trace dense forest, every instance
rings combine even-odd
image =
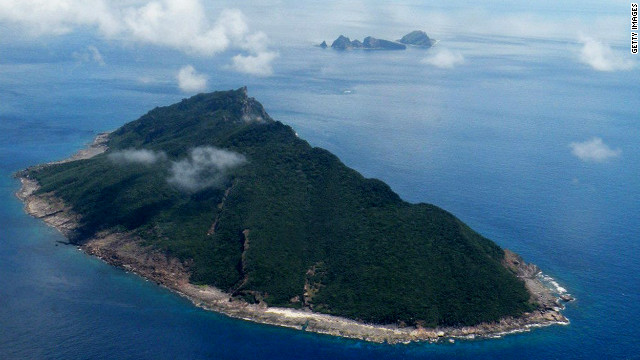
[[[530,310],[529,295],[521,281],[501,264],[504,252],[496,244],[475,232],[451,214],[433,205],[406,203],[382,181],[367,178],[344,165],[336,156],[297,137],[292,128],[270,118],[261,105],[247,96],[246,87],[237,90],[200,94],[173,105],[154,109],[139,119],[125,125],[110,135],[107,152],[90,159],[29,169],[29,175],[41,183],[40,192],[53,192],[82,215],[82,225],[70,240],[79,244],[102,230],[129,232],[140,238],[144,243],[190,263],[191,282],[213,285],[249,302],[265,302],[271,306],[305,308],[374,323],[396,323],[434,325],[471,325]]]

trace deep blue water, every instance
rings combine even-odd
[[[105,44],[101,49],[110,62],[105,68],[69,61],[66,44],[49,44],[49,57],[39,60],[29,55],[30,49],[14,45],[0,63],[0,224],[0,359],[231,359],[244,358],[371,359],[429,358],[456,359],[506,358],[529,359],[640,358],[637,338],[640,316],[640,155],[639,139],[640,79],[636,72],[599,73],[576,63],[567,50],[572,44],[540,40],[523,42],[519,53],[468,56],[464,65],[448,71],[421,65],[422,51],[337,53],[296,43],[281,49],[273,77],[255,78],[221,70],[211,70],[210,89],[228,89],[248,85],[250,94],[262,102],[271,116],[290,125],[311,144],[327,148],[366,176],[383,179],[407,201],[433,203],[450,211],[484,235],[537,264],[578,299],[566,309],[571,325],[548,327],[495,340],[461,341],[451,344],[378,345],[245,322],[198,309],[184,299],[138,277],[113,268],[70,247],[56,243],[64,239],[59,233],[25,214],[13,194],[20,184],[10,174],[27,166],[66,157],[92,139],[97,132],[113,129],[157,106],[170,104],[184,97],[170,80],[182,60],[174,54],[152,53],[137,65],[118,61],[126,50]],[[570,143],[588,140],[596,135],[622,154],[603,163],[584,162],[571,154]],[[519,49],[512,38],[458,38],[456,47],[508,45]],[[547,56],[528,56],[529,45],[546,49]],[[151,83],[133,81],[137,75],[162,79]],[[192,61],[198,69],[207,70],[207,62]]]

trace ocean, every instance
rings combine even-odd
[[[272,77],[256,77],[229,71],[223,58],[189,60],[199,71],[209,71],[209,90],[226,90],[248,85],[249,95],[261,102],[272,117],[289,125],[313,145],[330,150],[363,175],[384,180],[406,201],[433,203],[455,214],[478,232],[536,264],[577,299],[566,307],[570,325],[546,327],[497,339],[402,345],[374,344],[247,322],[199,309],[185,299],[139,277],[110,266],[65,244],[61,234],[25,213],[14,194],[20,183],[11,174],[28,166],[67,157],[92,140],[97,133],[114,129],[155,107],[171,104],[185,97],[173,83],[173,74],[185,59],[168,50],[147,49],[134,62],[123,60],[132,49],[107,42],[99,44],[107,65],[80,62],[69,55],[88,39],[78,38],[26,44],[7,42],[0,63],[0,282],[0,359],[282,359],[291,358],[314,359],[640,359],[639,331],[640,307],[640,140],[640,78],[637,71],[598,72],[574,60],[573,50],[580,45],[565,41],[482,35],[459,37],[444,43],[465,53],[464,62],[452,69],[429,66],[422,61],[432,50],[412,49],[402,52],[336,52],[301,41],[281,46]],[[576,146],[599,140],[610,150],[598,161],[576,151]]]

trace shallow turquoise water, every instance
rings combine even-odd
[[[249,323],[197,309],[187,301],[136,276],[117,270],[68,246],[56,244],[63,239],[56,231],[25,215],[13,194],[19,184],[10,174],[26,166],[66,157],[102,131],[113,129],[156,106],[170,104],[184,97],[170,84],[147,86],[125,81],[122,72],[147,71],[115,63],[110,68],[89,72],[68,62],[23,64],[17,59],[4,60],[0,91],[4,100],[0,108],[0,356],[9,359],[40,358],[52,359],[295,358],[395,359],[400,358],[507,358],[530,359],[639,358],[640,348],[635,338],[640,317],[640,248],[637,230],[640,226],[639,89],[637,73],[597,73],[573,63],[564,55],[533,58],[526,56],[477,56],[453,71],[438,70],[419,63],[422,54],[413,50],[402,53],[337,53],[300,45],[283,49],[275,76],[259,80],[221,71],[209,85],[214,89],[237,88],[245,84],[273,117],[293,126],[309,143],[329,149],[366,176],[384,179],[407,201],[434,203],[452,212],[480,232],[537,264],[579,299],[565,310],[572,325],[549,327],[496,340],[459,341],[454,344],[377,345]],[[573,156],[568,144],[596,136],[623,153],[605,163],[586,163]],[[567,44],[540,41],[535,44],[555,54]],[[499,45],[499,39],[459,39],[459,46],[480,40]],[[158,64],[148,71],[162,73],[168,65]],[[11,49],[13,55],[25,50]]]

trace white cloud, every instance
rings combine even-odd
[[[249,33],[247,22],[242,13],[234,8],[221,11],[215,22],[210,21],[201,0],[164,0],[146,1],[139,5],[131,5],[132,1],[124,2],[110,2],[102,0],[0,0],[0,20],[6,20],[23,25],[32,35],[58,35],[68,33],[82,26],[97,27],[102,35],[108,38],[119,38],[168,47],[199,55],[211,56],[227,49],[234,43],[240,44]]]
[[[117,13],[112,10],[103,0],[0,0],[0,19],[20,24],[32,35],[58,35],[71,32],[75,28],[81,26],[96,26],[102,33],[111,35],[120,31],[120,24],[116,17]]]
[[[190,191],[197,191],[209,187],[222,185],[230,170],[245,163],[246,159],[243,155],[230,151],[207,146],[208,147],[197,147],[191,150],[189,156],[185,159],[172,163],[170,170],[170,176],[167,181],[172,184],[183,190]]]
[[[199,55],[212,56],[227,49],[234,43],[240,43],[249,32],[248,26],[244,16],[239,10],[231,9],[223,10],[216,21],[212,23],[207,19],[205,10],[199,0],[164,0],[162,1],[152,1],[141,7],[125,9],[124,25],[125,33],[138,41],[177,49],[190,53]]]
[[[98,49],[92,45],[87,47],[87,51],[79,52],[74,52],[72,55],[75,59],[81,62],[87,63],[94,62],[102,66],[106,64],[102,55]]]
[[[182,190],[190,192],[201,190],[208,187],[213,187],[222,185],[231,170],[247,162],[242,154],[209,146],[191,148],[188,157],[178,161],[167,161],[167,156],[164,152],[144,149],[128,149],[116,151],[108,154],[108,159],[118,165],[136,164],[145,165],[151,165],[159,163],[163,166],[169,166],[169,176],[167,182]]]
[[[271,63],[279,55],[275,52],[264,51],[266,52],[260,52],[256,54],[244,55],[238,54],[232,58],[233,63],[232,67],[237,71],[253,75],[262,76],[267,76],[272,75],[273,71]]]
[[[207,87],[207,78],[205,75],[197,73],[193,66],[187,65],[180,69],[177,75],[178,86],[182,91],[187,93],[200,92],[204,91]]]
[[[622,151],[619,149],[612,149],[601,140],[598,136],[583,142],[572,142],[570,146],[573,155],[574,155],[583,161],[590,162],[603,162],[621,155]]]
[[[199,56],[212,56],[231,49],[249,52],[248,56],[238,55],[248,60],[240,62],[239,69],[247,68],[249,73],[263,74],[270,69],[269,63],[275,56],[266,49],[267,37],[263,32],[251,32],[246,17],[239,9],[225,9],[219,12],[215,18],[209,16],[202,0],[156,0],[111,2],[104,0],[0,0],[0,20],[20,25],[32,36],[67,34],[81,27],[97,28],[100,34],[106,38],[166,47]],[[243,63],[251,63],[243,67]]]
[[[143,149],[127,149],[113,152],[107,156],[112,161],[118,164],[126,164],[131,163],[149,165],[162,161],[166,160],[166,154],[163,152],[156,152],[151,150]]]
[[[593,38],[584,36],[579,39],[582,45],[580,52],[580,61],[590,66],[594,69],[600,71],[608,71],[629,70],[633,68],[634,64],[632,61],[624,57],[627,53],[616,53],[607,45]]]
[[[435,53],[423,59],[421,62],[427,64],[441,68],[449,69],[462,64],[465,62],[463,55],[459,52],[446,49],[438,49]]]

